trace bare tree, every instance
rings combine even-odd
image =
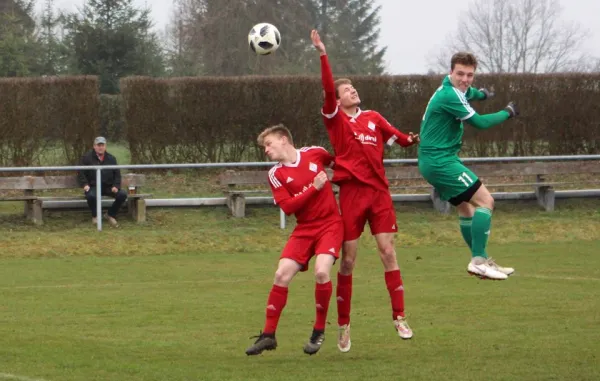
[[[166,34],[164,38],[164,46],[166,50],[168,59],[168,71],[173,75],[192,75],[203,74],[203,70],[201,57],[202,47],[202,35],[200,31],[201,22],[206,11],[206,0],[173,0],[173,8],[169,24],[166,29]]]
[[[600,57],[584,56],[579,60],[578,64],[574,66],[572,71],[576,72],[591,73],[600,73]]]
[[[581,51],[582,44],[589,34],[576,23],[561,22],[562,9],[558,0],[476,0],[470,4],[465,18],[455,33],[447,39],[444,49],[434,56],[431,63],[444,71],[448,70],[451,55],[457,51],[468,51],[474,53],[479,61],[479,70],[486,72],[533,73],[544,73],[576,70],[584,56]]]

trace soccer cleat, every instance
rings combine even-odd
[[[395,321],[394,319],[394,324],[397,332],[399,336],[403,339],[411,339],[413,335],[413,331],[412,330],[409,326],[407,322],[405,317],[400,316],[399,315]]]
[[[497,270],[509,276],[513,274],[515,270],[513,269],[515,268],[507,267],[503,267],[496,264],[494,260],[490,257],[487,261],[488,265]]]
[[[304,353],[312,355],[318,352],[322,345],[325,338],[324,331],[318,330],[313,329],[312,335],[309,340],[304,347]]]
[[[257,338],[254,344],[247,349],[246,352],[247,355],[259,355],[265,350],[269,351],[277,349],[277,342],[274,334],[265,334],[261,332],[258,336],[254,336],[250,338]]]
[[[338,341],[337,345],[339,350],[344,353],[349,352],[351,347],[350,330],[350,324],[345,324],[347,325],[339,326],[338,331]]]
[[[478,277],[481,279],[504,280],[508,277],[507,275],[494,268],[488,264],[487,258],[479,257],[474,257],[468,265],[467,270],[470,274]]]

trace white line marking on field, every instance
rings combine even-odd
[[[0,373],[0,379],[5,380],[27,381],[47,381],[47,380],[36,378],[31,378],[29,377],[12,374],[6,373]]]

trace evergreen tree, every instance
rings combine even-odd
[[[374,0],[347,0],[333,2],[329,7],[325,8],[330,16],[327,21],[331,23],[326,27],[325,42],[329,53],[332,58],[332,70],[337,73],[344,74],[379,75],[385,71],[384,57],[387,48],[378,48],[378,41],[380,32],[379,27],[380,20],[379,13],[382,6],[375,6]],[[320,0],[325,4],[328,0]]]
[[[175,0],[175,13],[170,25],[169,65],[173,75],[236,75],[259,74],[315,74],[319,72],[318,58],[310,42],[310,30],[317,27],[323,36],[332,60],[334,72],[348,74],[382,74],[384,70],[383,58],[386,48],[378,48],[379,28],[378,29],[380,7],[374,7],[374,0],[179,0]],[[259,22],[273,23],[279,30],[283,39],[280,48],[272,55],[264,57],[255,55],[248,47],[247,35],[251,27]]]
[[[0,77],[17,77],[35,75],[37,74],[37,58],[39,53],[40,47],[35,35],[34,10],[35,4],[35,0],[15,0],[14,3],[3,9],[0,13]]]
[[[39,70],[41,75],[56,75],[68,72],[67,61],[69,52],[57,34],[57,30],[62,27],[60,16],[56,15],[54,9],[54,0],[46,0],[40,22],[39,42],[41,46],[41,53],[39,59]]]
[[[310,29],[316,25],[317,11],[314,0],[175,0],[175,13],[170,25],[170,67],[175,75],[236,75],[259,74],[284,74],[305,73],[309,68],[307,63]],[[267,22],[276,26],[282,35],[282,43],[277,52],[267,57],[258,56],[249,50],[247,35],[251,27],[259,22]]]
[[[156,35],[150,31],[152,24],[149,17],[150,9],[138,9],[133,6],[133,0],[87,0],[80,15],[76,12],[66,16],[66,43],[72,53],[73,58],[70,64],[72,72],[100,76],[100,93],[113,94],[119,92],[119,79],[125,76],[136,75],[161,75],[164,71],[162,50]]]

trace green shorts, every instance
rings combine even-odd
[[[427,182],[433,186],[438,192],[442,200],[451,201],[452,204],[457,205],[461,202],[467,202],[481,185],[480,179],[457,158],[455,159],[447,159],[439,161],[425,158],[419,158],[418,165],[420,172]]]

